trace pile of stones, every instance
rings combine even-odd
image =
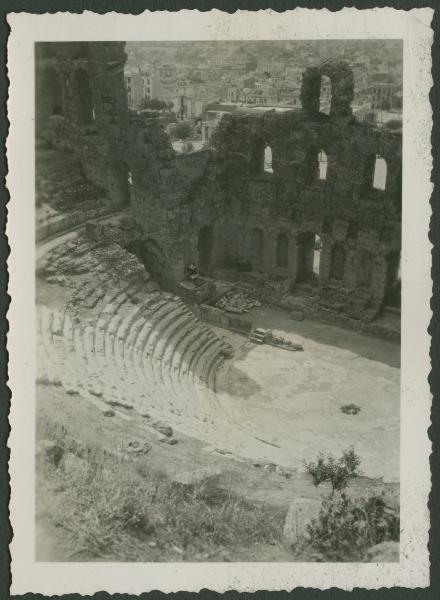
[[[261,306],[260,302],[254,298],[251,297],[244,292],[236,290],[230,290],[216,302],[216,307],[228,312],[231,312],[240,314],[249,312],[252,308]]]

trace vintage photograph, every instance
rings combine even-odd
[[[34,46],[35,96],[36,443],[35,560],[48,562],[399,562],[400,516],[400,409],[403,43],[401,39],[216,40],[212,41],[78,41],[37,42]]]

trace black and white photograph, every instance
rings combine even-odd
[[[423,325],[424,314],[407,326],[401,312],[415,305],[405,290],[417,291],[417,272],[425,282],[427,265],[405,267],[414,240],[405,234],[404,153],[406,127],[404,38],[395,36],[306,37],[211,39],[166,39],[133,38],[121,31],[118,39],[70,38],[62,27],[56,39],[32,41],[34,156],[33,257],[34,289],[27,302],[33,304],[35,370],[29,385],[34,388],[33,447],[33,562],[38,563],[88,564],[207,563],[315,564],[402,567],[402,535],[407,535],[401,477],[411,466],[402,453],[409,430],[402,426],[402,410],[413,401],[401,376],[413,327]],[[419,420],[420,457],[426,449],[424,421]],[[421,188],[420,196],[408,202],[430,205]]]
[[[396,561],[399,553],[399,398],[402,103],[402,43],[398,40],[306,41],[290,42],[52,42],[35,44],[36,125],[37,355],[37,555],[41,560],[230,561]]]

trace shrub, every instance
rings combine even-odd
[[[361,561],[366,559],[368,548],[385,541],[399,541],[400,522],[398,514],[387,507],[384,498],[380,495],[375,495],[365,498],[351,499],[343,492],[339,498],[328,498],[323,501],[318,518],[313,520],[307,527],[309,538],[309,544],[323,561]]]
[[[347,487],[351,479],[356,478],[360,473],[358,468],[360,464],[360,457],[354,451],[352,446],[348,450],[344,451],[342,457],[336,460],[331,454],[325,459],[324,455],[320,454],[316,462],[305,463],[305,467],[308,473],[312,475],[314,485],[317,486],[328,480],[332,486],[331,497],[333,497],[335,491],[341,491]]]
[[[174,126],[172,130],[172,134],[175,139],[184,139],[188,138],[191,132],[191,126],[186,122],[179,122]]]

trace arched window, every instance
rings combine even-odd
[[[385,159],[378,155],[376,155],[373,180],[373,188],[380,190],[385,190],[387,174],[387,167]]]
[[[319,180],[326,180],[327,176],[327,172],[328,162],[327,156],[324,150],[320,150],[319,154],[318,155],[318,165],[319,169],[318,172],[318,176]]]
[[[331,79],[327,76],[323,75],[321,76],[320,93],[320,103],[319,112],[329,115],[331,106]]]
[[[277,242],[277,250],[276,255],[277,263],[277,267],[285,268],[288,267],[288,261],[289,239],[287,233],[283,232],[278,235]]]
[[[264,172],[271,173],[273,173],[272,162],[272,151],[270,146],[266,146],[264,150]]]
[[[93,96],[90,82],[90,78],[87,72],[83,69],[78,69],[74,75],[74,83],[76,95],[77,109],[77,113],[79,121],[85,124],[92,122],[94,119],[94,113]]]

